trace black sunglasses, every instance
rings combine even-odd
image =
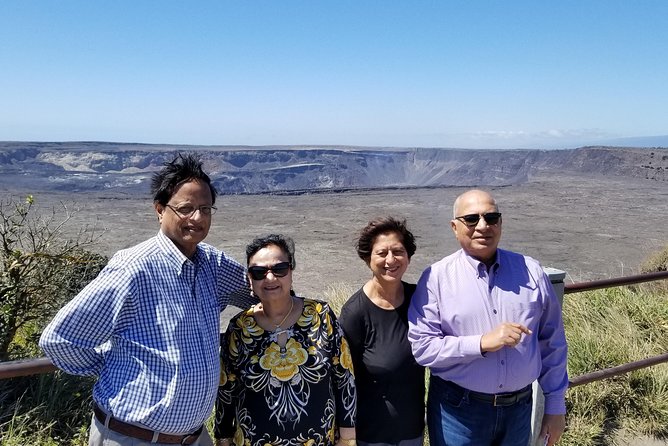
[[[291,267],[289,262],[280,262],[270,267],[260,266],[252,266],[248,268],[248,271],[253,280],[263,280],[267,275],[270,270],[274,276],[279,277],[283,277],[287,275]]]
[[[483,214],[468,214],[463,216],[455,217],[456,219],[460,221],[468,227],[472,227],[477,225],[481,217],[484,218],[485,222],[489,225],[494,225],[498,224],[501,219],[502,214],[499,212],[491,212]]]

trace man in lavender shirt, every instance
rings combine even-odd
[[[471,189],[456,198],[451,226],[462,249],[432,265],[423,272],[409,308],[409,337],[417,363],[430,368],[431,375],[427,411],[431,446],[490,445],[527,445],[531,434],[532,382],[537,379],[545,396],[545,411],[540,434],[541,444],[554,445],[562,435],[565,425],[565,395],[568,385],[566,366],[567,350],[560,305],[548,278],[537,261],[532,258],[498,248],[502,230],[501,214],[493,197],[485,191]]]

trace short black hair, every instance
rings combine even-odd
[[[217,192],[215,188],[212,184],[210,178],[202,169],[202,162],[200,156],[195,154],[190,153],[185,155],[178,153],[172,161],[166,162],[161,170],[153,175],[151,183],[151,192],[154,202],[164,206],[168,203],[178,186],[188,181],[197,180],[202,182],[208,185],[211,191],[212,199],[212,204],[215,204]]]
[[[358,256],[366,262],[369,263],[375,239],[381,234],[394,233],[398,234],[401,241],[405,248],[409,259],[411,258],[417,249],[414,235],[407,229],[406,220],[400,220],[393,217],[380,217],[370,221],[365,227],[360,230],[359,237],[355,245]]]
[[[291,270],[295,268],[296,264],[294,256],[295,250],[294,242],[290,237],[279,234],[271,234],[256,238],[249,244],[246,247],[247,267],[250,263],[250,258],[260,250],[268,246],[273,245],[277,246],[287,255]]]

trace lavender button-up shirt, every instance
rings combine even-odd
[[[537,380],[545,394],[545,414],[565,414],[565,394],[568,386],[567,367],[567,350],[560,305],[548,277],[535,259],[498,248],[495,264],[487,270],[485,265],[460,250],[434,264],[423,272],[409,308],[409,338],[414,356],[419,364],[430,367],[431,373],[470,390],[494,394],[516,391]],[[531,335],[525,335],[515,348],[504,347],[495,352],[481,353],[480,343],[482,335],[504,322],[521,323],[533,331]]]

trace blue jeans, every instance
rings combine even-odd
[[[430,381],[427,408],[427,421],[431,446],[527,446],[530,438],[531,428],[532,397],[508,406],[499,406],[495,407],[489,402],[480,401],[471,397],[468,391],[432,375]]]
[[[423,446],[423,437],[421,436],[414,439],[406,440],[401,440],[396,443],[370,443],[359,440],[357,440],[357,446]]]

